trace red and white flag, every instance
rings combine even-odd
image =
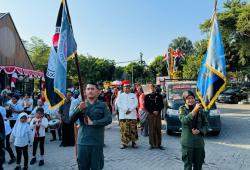
[[[168,59],[168,55],[166,53],[163,57],[162,61],[167,61]]]

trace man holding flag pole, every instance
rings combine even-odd
[[[79,121],[79,131],[77,132],[77,159],[79,170],[99,170],[103,168],[104,164],[103,148],[104,144],[104,127],[112,122],[111,115],[104,102],[98,101],[97,98],[99,91],[98,85],[94,82],[87,83],[86,90],[86,102],[84,99],[84,95],[83,90],[76,50],[77,46],[74,37],[68,8],[66,0],[62,0],[59,11],[56,26],[56,32],[53,38],[53,46],[51,49],[45,81],[45,97],[48,102],[50,109],[62,106],[65,100],[67,67],[67,62],[70,58],[75,57],[76,65],[81,93],[82,101],[71,116],[69,121],[74,122]]]
[[[52,40],[52,45],[49,58],[47,71],[45,75],[45,97],[50,109],[52,110],[63,105],[64,101],[65,101],[66,87],[67,65],[67,61],[72,58],[75,57],[76,64],[77,68],[81,94],[83,94],[82,84],[79,67],[76,50],[77,49],[77,45],[74,38],[71,20],[66,0],[62,0],[60,6],[57,18],[55,35],[54,33]],[[77,141],[77,129],[75,126],[75,137]],[[84,100],[83,96],[81,100]],[[76,152],[77,150],[77,144],[76,146]]]

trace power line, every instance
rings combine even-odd
[[[128,63],[133,62],[140,61],[140,59],[136,59],[136,60],[125,61],[119,62],[115,62],[115,64],[117,64]]]

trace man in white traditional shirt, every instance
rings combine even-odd
[[[136,115],[136,109],[138,105],[138,100],[135,94],[130,92],[130,86],[129,84],[125,84],[123,88],[124,93],[120,93],[117,98],[116,102],[119,112],[120,129],[121,135],[121,144],[120,149],[125,149],[130,141],[132,142],[132,146],[133,148],[137,148],[135,141],[138,140],[137,124]]]

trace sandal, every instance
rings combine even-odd
[[[120,145],[120,149],[125,149],[126,147],[126,145],[122,144]]]

